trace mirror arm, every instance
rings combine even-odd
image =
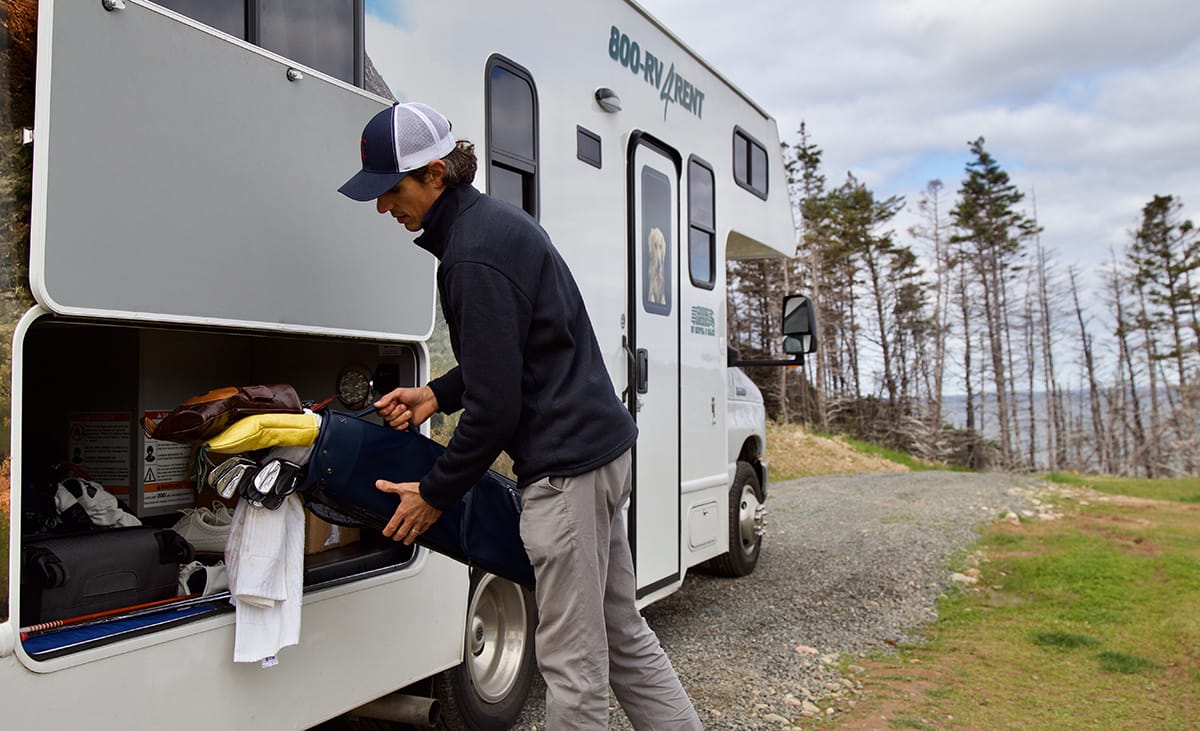
[[[798,353],[791,359],[744,360],[740,358],[733,362],[729,363],[730,366],[737,367],[766,366],[803,366],[805,363],[804,354]]]

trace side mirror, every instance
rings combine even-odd
[[[794,294],[786,297],[783,302],[783,315],[782,332],[784,336],[783,349],[785,354],[792,357],[785,359],[742,360],[737,351],[732,346],[728,347],[727,359],[729,367],[786,366],[804,366],[804,355],[817,351],[817,328],[814,309],[810,298],[804,295]]]
[[[786,355],[796,355],[810,353],[813,349],[808,348],[806,344],[811,338],[803,337],[785,336],[783,344],[783,350]]]
[[[817,330],[815,314],[810,298],[804,295],[795,294],[785,297],[783,305],[782,333],[785,337],[783,346],[785,354],[800,355],[816,352],[817,347]]]

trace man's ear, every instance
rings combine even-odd
[[[438,188],[445,188],[444,177],[446,170],[446,165],[444,160],[438,159],[432,161],[428,164],[427,169],[429,176],[428,180],[430,184]]]

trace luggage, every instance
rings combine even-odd
[[[246,415],[279,413],[290,414],[302,414],[303,407],[294,388],[286,383],[213,389],[205,394],[189,398],[156,424],[148,419],[143,420],[143,430],[147,438],[184,443],[195,443],[219,433],[231,423]]]
[[[193,560],[192,546],[174,531],[140,526],[65,534],[49,534],[26,537],[22,550],[21,621],[26,626],[144,604],[177,596],[180,564]]]
[[[445,448],[416,431],[399,431],[360,417],[374,410],[369,408],[356,414],[333,411],[326,412],[300,489],[313,512],[326,521],[341,525],[364,526],[381,531],[399,505],[399,495],[380,491],[374,486],[378,478],[393,482],[418,482],[428,473]],[[490,470],[456,505],[446,511],[416,542],[427,548],[525,586],[534,586],[534,574],[519,533],[520,496],[513,481]]]

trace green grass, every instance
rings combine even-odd
[[[1047,647],[1055,647],[1063,649],[1076,649],[1084,647],[1093,647],[1100,644],[1099,640],[1089,636],[1054,630],[1056,631],[1040,631],[1033,634],[1031,641],[1036,645]]]
[[[845,442],[859,452],[879,457],[895,463],[903,465],[914,471],[937,470],[953,469],[944,465],[939,465],[925,462],[907,453],[879,446],[865,441],[850,437],[846,437]]]
[[[1103,651],[1097,655],[1101,668],[1106,671],[1127,674],[1136,674],[1153,670],[1161,669],[1160,665],[1149,659],[1121,652],[1109,651]]]
[[[936,728],[1099,729],[1113,731],[1137,728],[1193,730],[1200,715],[1200,566],[1200,510],[1178,500],[1200,487],[1196,480],[1134,481],[1090,480],[1084,484],[1113,493],[1161,499],[1163,503],[1065,503],[1066,515],[1059,520],[989,527],[978,546],[983,557],[978,588],[952,594],[939,602],[939,620],[921,632],[929,641],[874,660],[862,678],[869,692],[851,716],[862,719],[883,711],[871,705],[893,703],[888,716],[892,729],[916,719],[936,719]]]
[[[1130,478],[1124,477],[1104,476],[1062,472],[1054,472],[1046,475],[1045,479],[1056,483],[1081,487],[1089,487],[1103,493],[1187,503],[1200,503],[1200,477],[1188,477],[1167,479]]]

